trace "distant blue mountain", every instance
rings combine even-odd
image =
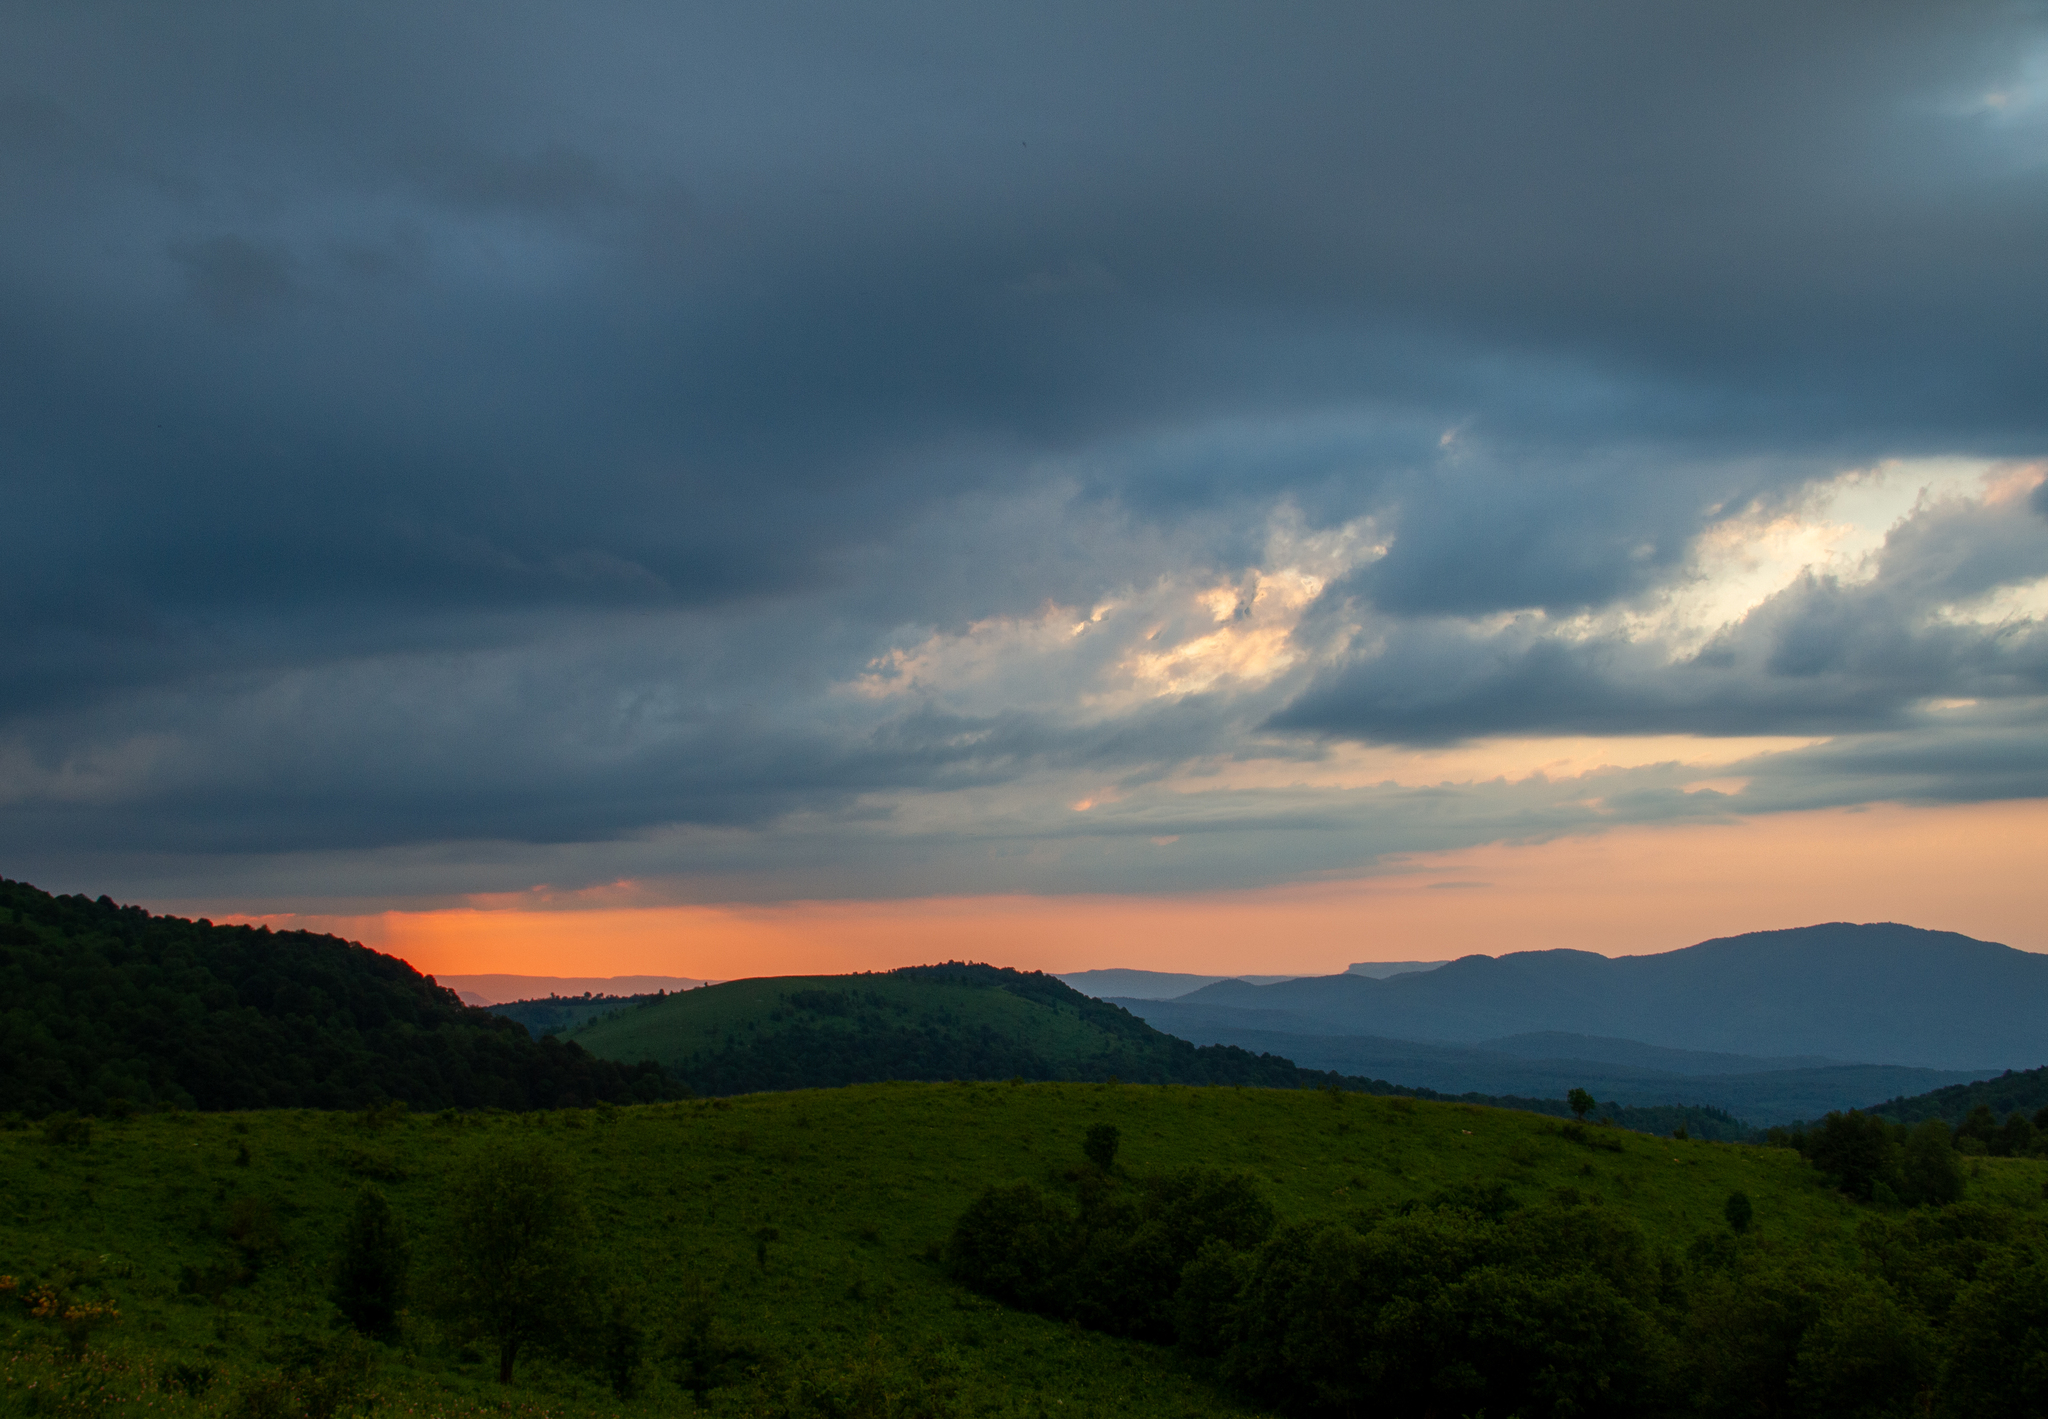
[[[1860,1061],[1979,1074],[2048,1064],[2048,957],[1960,935],[1895,924],[1835,923],[1716,939],[1669,953],[1613,958],[1568,949],[1465,957],[1432,970],[1376,979],[1356,974],[1305,978],[1262,986],[1227,980],[1146,1008],[1146,1019],[1169,1033],[1229,1031],[1486,1044],[1502,1056],[1525,1052],[1510,1037],[1553,1031],[1680,1050],[1751,1056],[1763,1062]]]
[[[1199,1044],[1226,1044],[1285,1057],[1304,1068],[1328,1070],[1455,1094],[1559,1098],[1575,1087],[1587,1088],[1601,1101],[1635,1109],[1683,1103],[1721,1108],[1759,1128],[1818,1117],[1831,1110],[1854,1108],[1985,1078],[1995,1071],[1957,1071],[1794,1058],[1768,1059],[1718,1053],[1662,1049],[1637,1042],[1558,1033],[1528,1034],[1480,1047],[1352,1035],[1303,1034],[1192,1020],[1170,1002],[1113,1000],[1161,1030]]]

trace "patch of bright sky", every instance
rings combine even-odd
[[[1388,745],[1336,744],[1314,762],[1298,762],[1274,758],[1202,761],[1185,767],[1167,786],[1184,793],[1221,789],[1353,788],[1387,784],[1402,787],[1429,787],[1505,779],[1511,783],[1539,777],[1558,781],[1610,769],[1642,768],[1665,763],[1711,769],[1768,754],[1798,750],[1824,741],[1816,737],[1764,736],[1709,738],[1681,735],[1623,737],[1495,738],[1442,747],[1408,748]]]
[[[1204,691],[1260,688],[1303,661],[1291,637],[1302,615],[1331,578],[1386,553],[1371,517],[1321,531],[1308,531],[1294,507],[1282,507],[1271,520],[1263,562],[1234,581],[1211,572],[1183,579],[1165,577],[1084,610],[1050,604],[1031,617],[989,617],[957,633],[934,631],[876,657],[846,690],[875,701],[923,692],[964,713],[1036,708],[1108,717],[1154,699]]]
[[[1195,693],[1245,694],[1272,690],[1287,673],[1311,666],[1293,631],[1328,581],[1387,552],[1387,542],[1370,519],[1311,534],[1290,507],[1273,518],[1263,562],[1235,580],[1169,578],[1084,611],[1050,605],[1035,617],[995,618],[890,650],[848,689],[876,701],[921,691],[964,713],[1023,708],[1092,717],[1112,717],[1152,699]],[[1808,573],[1853,585],[1875,576],[1888,535],[1914,516],[1953,502],[2018,505],[2041,479],[2041,467],[1943,458],[1887,461],[1811,484],[1791,496],[1723,515],[1700,536],[1685,574],[1641,604],[1550,624],[1551,633],[1616,636],[1660,645],[1680,659]],[[1183,765],[1157,787],[1166,792],[1403,786],[1574,778],[1602,770],[1673,764],[1709,769],[1822,742],[1816,737],[1699,738],[1669,736],[1490,739],[1440,749],[1336,744],[1312,760],[1248,749]],[[1993,622],[2048,615],[2048,581],[2005,588],[1946,615]],[[1098,784],[1040,785],[1075,812],[1122,801],[1126,791]],[[1535,612],[1503,612],[1469,623],[1481,636]],[[1736,780],[1702,778],[1725,792]]]
[[[1711,525],[1697,542],[1688,577],[1648,606],[1631,609],[1621,617],[1631,639],[1656,638],[1668,646],[1674,657],[1690,656],[1719,630],[1738,621],[1807,572],[1848,584],[1866,581],[1876,574],[1878,557],[1889,534],[1917,511],[1946,500],[1974,501],[1998,494],[2014,481],[2012,468],[1980,460],[1948,459],[1892,460],[1809,485],[1792,499],[1744,509]],[[1588,633],[1615,629],[1604,617],[1589,618]]]
[[[1943,105],[1948,113],[1959,118],[1986,120],[2000,127],[2019,124],[2037,116],[2048,106],[2048,46],[2037,45],[2015,53],[2008,71],[1975,91]]]

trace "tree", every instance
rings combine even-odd
[[[1829,1112],[1817,1130],[1807,1133],[1801,1149],[1816,1168],[1832,1177],[1841,1190],[1863,1201],[1872,1200],[1880,1183],[1887,1186],[1898,1179],[1899,1146],[1893,1135],[1893,1126],[1880,1117],[1851,1110],[1847,1113]]]
[[[1963,1177],[1947,1125],[1937,1117],[1923,1121],[1912,1131],[1904,1148],[1900,1170],[1902,1199],[1909,1204],[1942,1206],[1957,1201],[1963,1193]]]
[[[1987,1153],[1993,1150],[1999,1131],[1998,1120],[1988,1104],[1978,1103],[1955,1130],[1954,1139],[1956,1145],[1974,1153]]]
[[[1753,1205],[1747,1194],[1741,1191],[1735,1191],[1730,1194],[1724,1205],[1724,1216],[1732,1229],[1739,1234],[1745,1232],[1753,1219]]]
[[[1583,1088],[1575,1087],[1569,1091],[1566,1101],[1574,1114],[1581,1121],[1597,1106],[1594,1096]]]
[[[1120,1146],[1120,1131],[1114,1124],[1095,1124],[1088,1129],[1083,1146],[1084,1153],[1101,1171],[1108,1172],[1112,1166]]]
[[[344,1230],[341,1249],[334,1271],[332,1295],[335,1304],[358,1332],[372,1338],[389,1339],[396,1331],[398,1310],[402,1304],[410,1256],[402,1226],[379,1191],[366,1185],[358,1194]]]
[[[546,1152],[501,1143],[475,1156],[449,1179],[435,1308],[459,1331],[483,1338],[498,1346],[500,1382],[509,1384],[518,1354],[524,1346],[562,1341],[587,1284],[582,1261],[590,1228],[577,1187],[567,1168]]]

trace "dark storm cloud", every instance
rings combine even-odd
[[[111,841],[236,853],[480,838],[591,843],[677,823],[747,825],[873,811],[870,797],[1084,766],[1141,777],[1179,755],[1240,752],[1272,705],[1071,723],[1052,713],[851,712],[837,689],[902,637],[1103,601],[1166,578],[1242,578],[1282,506],[1317,533],[1370,517],[1388,551],[1332,585],[1300,634],[1311,647],[1354,610],[1385,621],[1378,649],[1327,669],[1269,724],[1288,733],[1435,741],[1491,732],[1835,732],[1914,725],[1921,699],[2040,693],[2038,634],[1927,620],[1942,598],[2018,582],[2035,552],[1967,527],[1869,590],[1801,582],[1683,664],[1655,645],[1472,622],[1495,612],[1592,613],[1669,585],[1716,520],[1855,462],[1933,452],[2020,458],[2043,450],[2044,206],[2038,12],[1999,6],[1170,7],[666,6],[291,9],[226,5],[141,13],[20,5],[0,23],[0,658],[0,844]]]

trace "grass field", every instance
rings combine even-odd
[[[589,1111],[387,1117],[305,1111],[154,1115],[96,1124],[84,1145],[50,1142],[36,1126],[0,1134],[0,1273],[117,1306],[121,1319],[92,1333],[84,1360],[67,1359],[56,1328],[8,1306],[0,1401],[5,1412],[126,1415],[250,1414],[250,1384],[293,1353],[337,1333],[326,1281],[346,1207],[366,1181],[383,1190],[416,1240],[432,1234],[441,1182],[453,1164],[496,1137],[516,1136],[558,1154],[579,1174],[598,1231],[601,1272],[632,1294],[657,1338],[699,1303],[754,1354],[705,1397],[710,1412],[1184,1416],[1252,1413],[1173,1352],[1005,1310],[950,1283],[934,1257],[956,1217],[986,1184],[1025,1178],[1059,1187],[1090,1124],[1115,1123],[1124,1135],[1119,1164],[1135,1173],[1200,1165],[1253,1174],[1284,1222],[1425,1197],[1447,1187],[1500,1182],[1526,1202],[1568,1187],[1628,1213],[1656,1246],[1677,1252],[1702,1233],[1723,1231],[1722,1202],[1736,1189],[1755,1200],[1755,1241],[1853,1257],[1857,1209],[1788,1150],[1668,1140],[1596,1128],[1597,1147],[1571,1141],[1550,1118],[1504,1110],[1326,1092],[1082,1084],[894,1084]],[[504,1391],[490,1362],[412,1317],[399,1344],[372,1346],[371,1386],[383,1414],[646,1414],[689,1411],[697,1402],[649,1359],[637,1398],[622,1401],[588,1372],[535,1354]],[[2048,1161],[1971,1159],[1971,1197],[2039,1209]],[[221,1280],[253,1259],[257,1272],[245,1285]]]

